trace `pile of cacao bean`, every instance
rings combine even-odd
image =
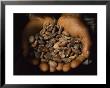
[[[57,69],[57,71],[61,71],[63,68],[64,72],[66,72],[69,70],[61,67],[65,64],[68,66],[68,65],[71,61],[76,59],[82,52],[83,45],[82,44],[80,38],[77,37],[77,38],[73,36],[69,36],[71,35],[67,32],[65,31],[64,30],[61,26],[57,25],[49,24],[51,25],[44,25],[42,29],[39,33],[37,33],[34,35],[30,35],[29,38],[29,45],[32,51],[29,53],[33,53],[33,55],[39,62],[40,69],[45,72],[46,71],[55,72]]]

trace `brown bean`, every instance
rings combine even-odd
[[[68,72],[70,69],[70,63],[65,64],[63,66],[63,70],[64,72]]]
[[[74,56],[70,56],[69,58],[74,60],[77,56],[76,53]]]
[[[69,33],[65,31],[63,31],[62,34],[66,36],[69,36]]]
[[[55,49],[59,48],[59,42],[58,42],[54,44],[53,48],[55,48]]]
[[[35,54],[36,59],[39,58],[40,58],[41,54],[42,53],[38,52],[34,51],[34,56]]]
[[[52,54],[51,60],[58,62],[60,62],[60,60],[61,60],[59,55],[57,54],[53,55]]]
[[[33,41],[35,42],[32,44],[33,49],[34,48],[37,46],[37,41]]]
[[[59,52],[59,54],[61,58],[65,58],[65,54],[63,52]]]
[[[66,57],[69,57],[71,53],[71,48],[70,48],[68,49],[67,49],[66,53],[65,51]]]
[[[50,67],[50,72],[54,72],[56,69],[57,63],[55,61],[51,61],[50,59],[49,63]]]
[[[69,42],[63,41],[58,45],[62,47],[67,46],[65,45]]]
[[[45,33],[46,29],[45,27],[40,31],[40,35],[43,35]]]
[[[49,34],[51,33],[46,31],[45,34],[47,35],[51,35]]]
[[[33,43],[35,39],[34,36],[30,36],[29,38],[29,42],[32,43]]]
[[[40,62],[40,69],[44,72],[48,71],[49,68],[47,63],[42,62],[41,64]]]
[[[70,56],[73,56],[75,53],[72,51],[70,54]]]
[[[58,64],[54,61],[50,60],[49,63],[50,66],[52,67],[56,67],[57,65]]]
[[[36,41],[37,39],[38,41],[39,36],[37,33],[35,36]]]

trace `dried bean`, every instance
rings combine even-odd
[[[57,63],[55,61],[51,61],[50,59],[49,64],[50,66],[55,67],[57,66]]]
[[[37,33],[35,36],[36,41],[37,39],[38,41],[39,36]]]
[[[37,52],[34,51],[35,55],[36,58],[40,58],[41,53]]]
[[[33,44],[32,42],[32,46],[34,49],[37,45],[37,40],[35,40]]]
[[[65,31],[63,31],[62,34],[66,36],[69,36],[69,33]]]
[[[35,39],[34,36],[30,36],[29,38],[29,42],[32,43],[33,43]]]

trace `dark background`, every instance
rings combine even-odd
[[[83,65],[83,64],[78,67],[78,68],[71,70],[70,71],[65,73],[63,72],[56,72],[52,73],[48,72],[41,72],[39,68],[37,67],[39,66],[34,66],[30,63],[22,56],[21,47],[21,41],[22,37],[21,35],[26,24],[28,23],[29,19],[29,14],[14,13],[13,15],[14,19],[13,23],[14,25],[14,35],[13,33],[14,37],[14,64],[13,62],[14,66],[14,75],[45,75],[43,74],[50,75],[97,75],[97,14],[95,13],[88,13],[80,14],[84,22],[87,26],[92,40],[92,44],[91,51],[89,59],[93,62],[87,65]],[[55,16],[57,18],[59,18],[61,14],[44,14],[46,15]],[[41,15],[45,15],[43,14],[38,14]]]

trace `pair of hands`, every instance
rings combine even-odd
[[[29,23],[27,24],[25,30],[24,28],[23,36],[22,47],[23,51],[23,55],[26,57],[28,54],[29,47],[28,44],[28,36],[31,35],[32,35],[37,32],[41,30],[43,26],[43,25],[56,24],[57,24],[63,27],[65,31],[67,31],[71,36],[78,37],[81,39],[83,46],[82,54],[73,61],[71,62],[73,63],[72,67],[74,68],[78,67],[81,63],[89,57],[91,42],[89,34],[87,28],[82,21],[81,22],[80,15],[78,14],[62,14],[60,18],[57,21],[55,18],[48,16],[40,17],[42,16],[31,16],[30,19]],[[34,29],[35,26],[38,29]]]

